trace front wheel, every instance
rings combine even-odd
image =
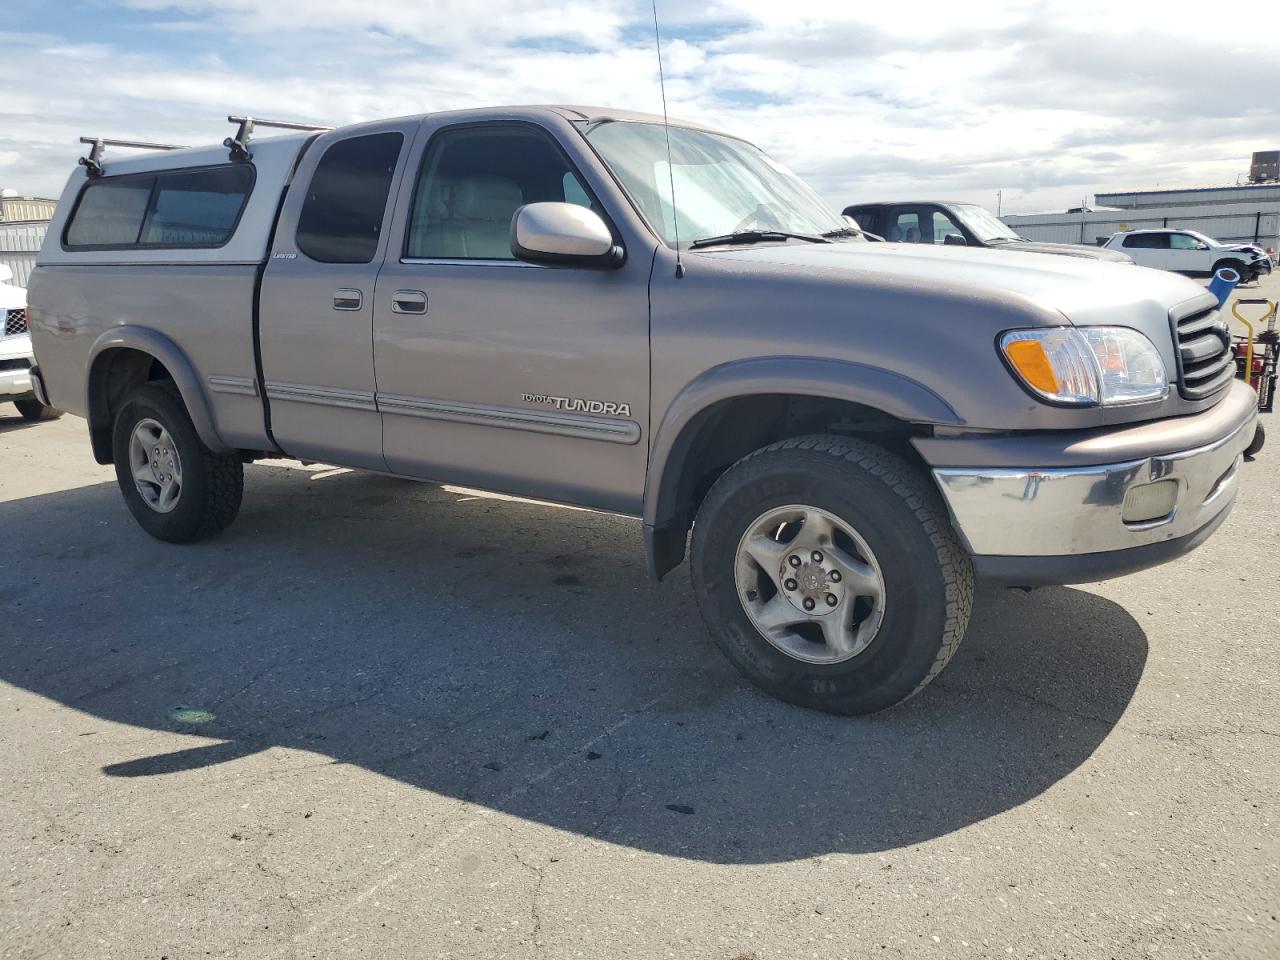
[[[762,689],[789,702],[840,714],[866,714],[889,707],[920,691],[950,660],[967,628],[974,593],[971,561],[953,531],[938,493],[919,472],[898,456],[860,440],[823,435],[784,440],[755,452],[728,469],[711,489],[699,510],[694,529],[691,565],[695,590],[707,628],[734,665]]]
[[[38,399],[32,397],[14,401],[19,414],[28,421],[45,421],[58,419],[63,415],[63,411],[49,405],[41,403]]]
[[[1216,276],[1219,270],[1223,268],[1228,268],[1234,271],[1239,278],[1238,282],[1238,286],[1243,286],[1249,282],[1251,278],[1243,262],[1236,260],[1225,260],[1215,264],[1212,271],[1212,275]]]
[[[1253,461],[1265,445],[1266,438],[1263,424],[1259,422],[1256,427],[1255,433],[1248,447],[1243,452],[1243,456],[1246,461]]]
[[[115,416],[113,431],[113,455],[118,483],[131,513],[145,531],[160,540],[177,543],[198,541],[213,535],[229,525],[238,513],[243,491],[243,467],[235,453],[214,453],[200,440],[177,390],[167,383],[147,383],[130,392]]]

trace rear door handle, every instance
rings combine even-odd
[[[358,311],[362,305],[362,291],[354,288],[343,288],[335,291],[333,298],[333,309],[345,311]]]
[[[392,296],[391,309],[393,313],[406,314],[425,314],[427,310],[427,297],[424,292],[416,290],[398,290]]]

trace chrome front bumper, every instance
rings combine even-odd
[[[1224,437],[1191,449],[1110,463],[1041,469],[953,467],[932,470],[957,530],[973,555],[978,572],[1006,581],[1033,583],[1089,582],[1163,562],[1196,547],[1225,517],[1235,498],[1242,455],[1255,435],[1257,410],[1250,408]],[[1152,515],[1151,503],[1161,504]]]
[[[32,380],[29,368],[0,370],[0,401],[22,398],[33,395]]]
[[[31,374],[29,367],[6,367],[0,368],[0,401],[23,398],[32,394]],[[0,338],[0,360],[5,364],[25,361],[29,364],[33,359],[31,343],[29,335],[24,333]]]

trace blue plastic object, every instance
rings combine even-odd
[[[1216,296],[1220,307],[1224,305],[1241,279],[1238,273],[1233,269],[1225,267],[1218,270],[1208,286],[1208,291]],[[1235,278],[1228,280],[1228,275]]]

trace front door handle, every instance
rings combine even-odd
[[[427,310],[427,297],[424,292],[416,290],[398,290],[392,296],[391,309],[393,313],[406,314],[425,314]]]
[[[345,311],[358,311],[362,305],[362,291],[354,288],[343,288],[335,291],[333,298],[333,309]]]

